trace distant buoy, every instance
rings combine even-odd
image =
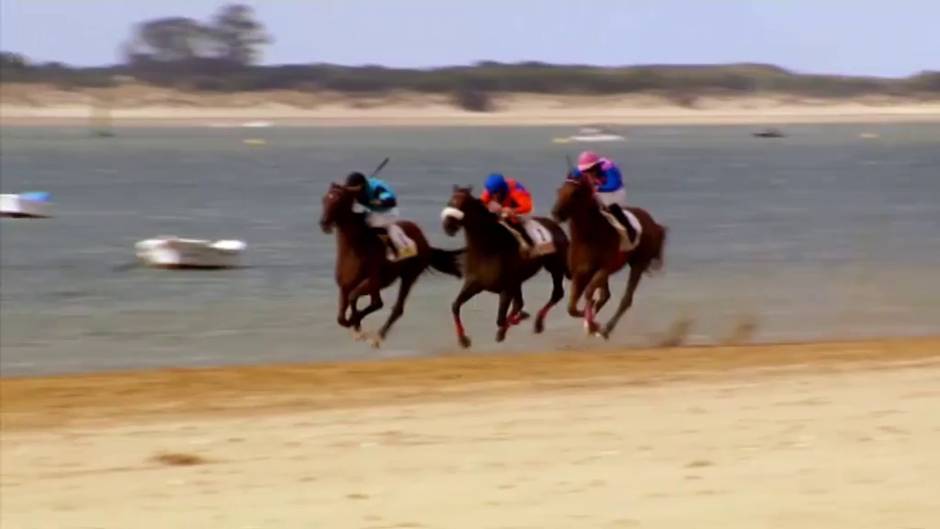
[[[866,133],[861,133],[859,134],[859,138],[866,139],[873,139],[881,137],[877,133],[865,132]]]
[[[250,139],[245,139],[244,138],[243,143],[247,145],[266,145],[267,141],[263,139],[257,138],[248,138]]]

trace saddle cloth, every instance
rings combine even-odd
[[[401,261],[416,256],[418,252],[417,244],[411,239],[397,223],[393,223],[386,226],[389,240],[394,247],[397,253],[395,256],[390,249],[387,253],[387,258],[391,261]]]
[[[639,243],[642,233],[642,226],[638,218],[631,212],[625,208],[621,209],[633,228],[636,234],[634,240],[630,241],[628,230],[619,222],[615,216],[605,209],[600,210],[608,221],[617,231],[620,236],[620,252],[627,252],[633,250]]]
[[[523,228],[534,244],[530,246],[524,239],[519,232],[506,221],[501,221],[501,224],[516,238],[519,243],[521,252],[531,257],[536,257],[550,254],[556,251],[555,244],[551,231],[542,224],[536,220],[531,218],[523,220]]]

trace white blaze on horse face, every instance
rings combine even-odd
[[[445,220],[448,218],[452,218],[459,221],[464,219],[464,212],[456,208],[448,206],[443,209],[441,215],[441,219]]]

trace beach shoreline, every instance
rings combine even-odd
[[[940,336],[918,338],[742,345],[706,345],[657,348],[606,348],[586,350],[477,355],[457,354],[387,359],[286,364],[156,369],[42,376],[0,377],[0,415],[5,430],[58,427],[80,424],[90,416],[99,424],[110,417],[121,422],[167,414],[199,415],[264,409],[283,411],[285,405],[312,409],[379,404],[397,399],[432,398],[436,395],[454,396],[474,392],[477,384],[514,389],[540,387],[592,385],[603,382],[649,385],[674,380],[721,377],[728,370],[837,369],[843,364],[852,366],[929,359],[940,355]],[[111,396],[115,394],[124,396],[118,403]]]
[[[1,379],[0,526],[14,528],[36,526],[158,529],[164,527],[246,527],[497,528],[644,527],[745,529],[757,524],[783,528],[824,527],[831,528],[928,527],[940,514],[930,486],[940,478],[940,463],[933,448],[940,439],[940,337],[873,341],[564,352],[498,356],[464,356],[335,364],[243,367]]]

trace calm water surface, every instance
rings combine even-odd
[[[46,190],[54,194],[55,219],[0,221],[0,370],[7,375],[136,368],[436,354],[455,348],[448,306],[460,286],[451,278],[428,275],[415,288],[407,311],[382,351],[372,351],[335,326],[334,241],[317,228],[320,198],[329,182],[355,169],[367,172],[386,155],[393,160],[383,174],[399,191],[403,215],[418,222],[436,246],[454,248],[463,241],[444,236],[437,219],[454,183],[479,183],[493,169],[523,180],[534,193],[538,211],[547,213],[564,170],[564,154],[577,155],[576,146],[553,144],[551,138],[572,133],[566,128],[444,128],[306,129],[119,129],[116,139],[89,138],[81,129],[4,128],[0,134],[2,191]],[[671,229],[665,273],[642,282],[636,303],[612,339],[626,345],[649,345],[678,320],[691,320],[690,342],[711,343],[723,340],[741,323],[756,323],[755,341],[927,334],[940,331],[940,125],[788,126],[789,138],[757,140],[743,127],[648,127],[627,129],[628,142],[598,145],[623,166],[632,203],[646,208]],[[162,234],[210,238],[241,238],[247,242],[246,269],[185,273],[143,269],[115,270],[133,259],[134,241]],[[464,312],[476,349],[487,352],[586,346],[596,343],[581,336],[580,323],[555,310],[546,335],[534,337],[527,327],[512,330],[508,344],[494,345],[496,297],[478,296]],[[551,289],[547,275],[526,285],[529,306],[543,303]],[[263,138],[266,145],[244,145],[246,138]],[[618,295],[626,280],[622,273],[614,284]]]

